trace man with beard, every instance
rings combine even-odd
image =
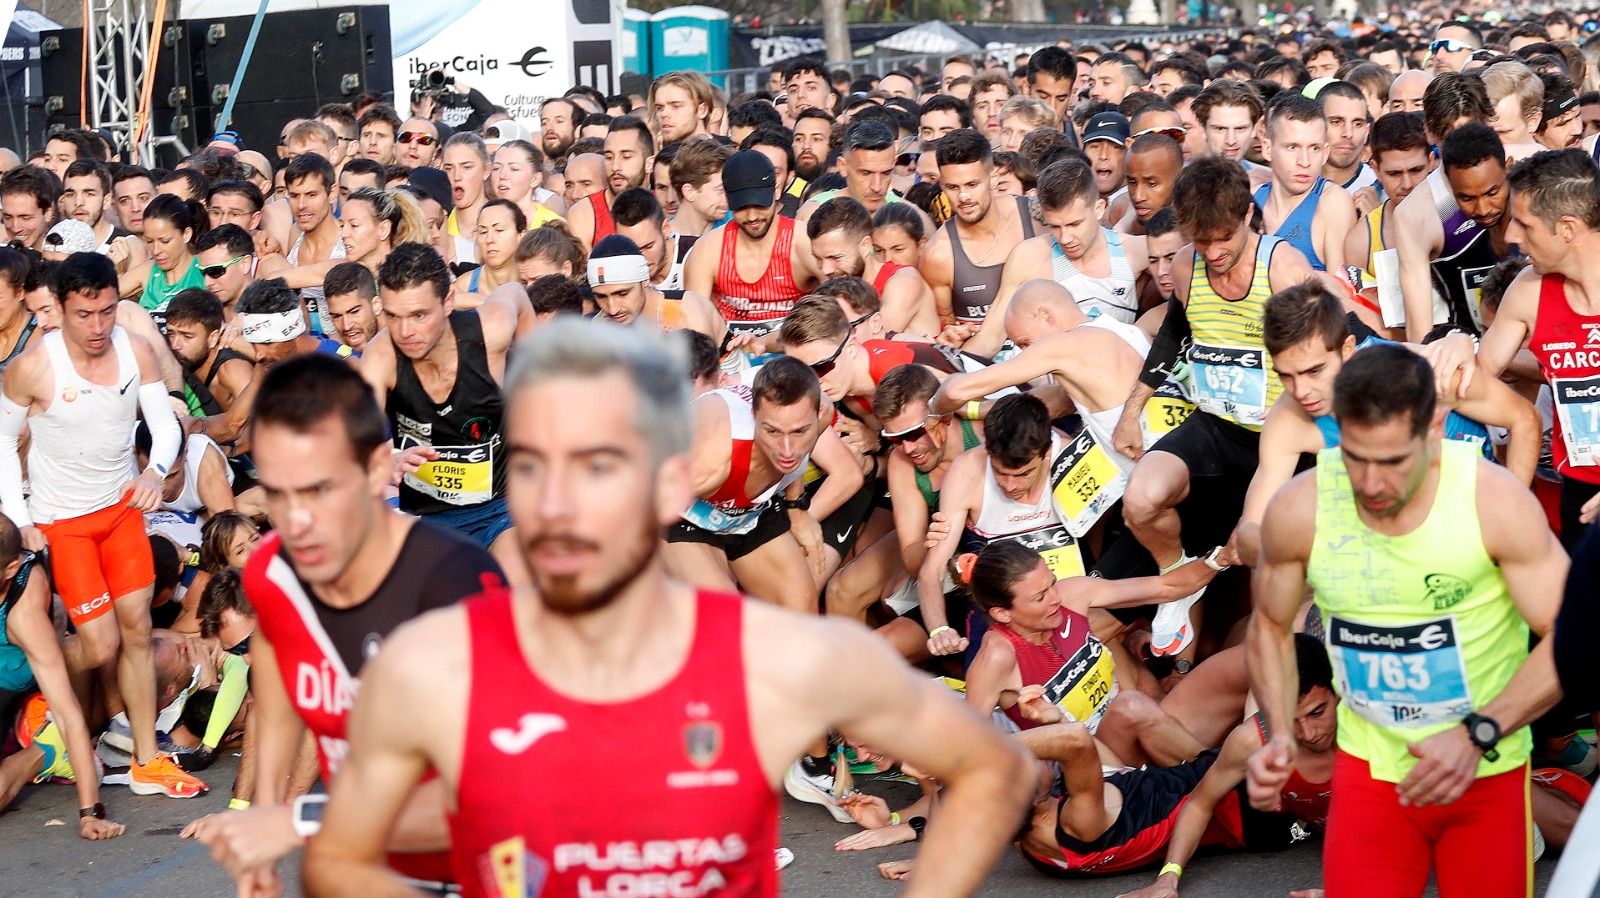
[[[402,122],[392,107],[380,102],[367,110],[358,120],[360,155],[385,166],[395,163],[395,140]]]
[[[433,248],[408,242],[393,249],[378,271],[384,331],[366,348],[359,367],[385,409],[394,438],[401,510],[468,534],[484,548],[492,547],[511,526],[504,499],[506,464],[502,442],[502,401],[499,388],[516,325],[516,311],[508,304],[488,301],[473,310],[456,310],[448,266]],[[510,537],[504,538],[497,549],[509,557]]]
[[[849,126],[845,136],[842,160],[842,168],[847,186],[841,190],[825,191],[814,196],[802,209],[798,219],[804,222],[822,204],[838,195],[847,194],[865,207],[869,214],[873,214],[887,202],[898,202],[902,199],[889,188],[896,161],[896,143],[893,130],[882,121],[871,119],[858,121]]]
[[[676,143],[697,135],[708,135],[707,122],[713,108],[713,90],[709,81],[700,72],[686,71],[674,71],[656,78],[652,83],[647,101],[647,107],[656,126],[660,144]]]
[[[659,528],[671,523],[693,494],[688,373],[649,332],[605,330],[591,323],[562,321],[539,333],[521,355],[509,392],[519,541],[534,589],[494,593],[398,633],[365,677],[347,767],[335,784],[324,831],[308,854],[306,883],[312,895],[375,894],[395,881],[380,865],[384,839],[403,799],[425,768],[434,768],[453,795],[451,846],[466,896],[500,894],[503,871],[548,870],[545,886],[564,895],[644,888],[644,876],[594,855],[584,845],[610,845],[630,853],[647,845],[699,846],[661,859],[648,875],[760,898],[776,894],[776,785],[797,756],[832,728],[896,755],[945,783],[941,812],[926,830],[927,852],[907,895],[967,895],[976,889],[1023,809],[1030,784],[1022,752],[897,661],[889,648],[857,628],[693,589],[669,578],[656,549]],[[541,780],[537,801],[527,771],[570,769],[598,762],[628,774],[597,785]],[[617,699],[653,695],[640,713],[616,715]],[[412,725],[420,711],[437,725],[422,730]],[[778,657],[763,647],[783,643]]]
[[[195,254],[205,281],[205,287],[221,304],[225,321],[232,321],[236,314],[235,305],[246,288],[255,281],[254,270],[257,264],[255,244],[249,233],[237,225],[220,225],[200,235],[195,244]]]
[[[486,552],[455,532],[390,509],[383,498],[392,470],[384,416],[361,378],[340,361],[314,356],[289,361],[265,377],[250,434],[268,511],[277,527],[252,554],[243,574],[245,591],[259,623],[251,644],[258,784],[253,807],[203,817],[183,832],[205,844],[239,884],[241,894],[265,894],[278,885],[275,863],[315,834],[327,796],[305,796],[286,804],[284,788],[304,734],[312,733],[324,782],[337,781],[346,756],[350,708],[368,662],[397,626],[431,609],[445,606],[500,582],[499,570]],[[387,843],[392,864],[420,885],[437,887],[451,877],[446,853],[445,794],[436,781],[409,790],[397,832]]]
[[[798,299],[817,283],[809,241],[803,228],[797,228],[795,220],[778,215],[775,169],[767,158],[757,151],[740,151],[724,164],[723,181],[733,221],[714,229],[698,240],[685,265],[684,280],[685,289],[709,297],[730,329],[724,350],[741,349],[754,356],[770,351],[764,338],[779,325]]]
[[[880,300],[883,321],[889,330],[932,338],[940,331],[940,325],[932,291],[915,267],[878,259],[871,246],[872,220],[860,203],[847,196],[838,196],[821,205],[808,221],[806,231],[818,276],[825,279],[840,276],[859,277],[871,283]]]
[[[794,138],[793,144],[796,180],[808,184],[820,177],[824,173],[829,155],[829,149],[834,121],[833,116],[822,108],[809,108],[800,113],[793,126]]]
[[[212,294],[200,289],[189,289],[180,292],[171,300],[167,317],[167,343],[184,369],[186,399],[192,416],[221,414],[246,390],[253,376],[253,363],[250,358],[220,343],[224,321],[223,306]]]
[[[577,126],[582,117],[576,103],[566,97],[552,97],[545,100],[540,108],[540,145],[547,157],[553,162],[562,159],[576,139]]]
[[[1116,229],[1129,235],[1147,234],[1151,219],[1162,210],[1170,206],[1172,193],[1183,167],[1182,149],[1178,141],[1165,132],[1145,133],[1133,141],[1126,159],[1126,177],[1130,214],[1123,216]]]
[[[147,258],[147,251],[140,239],[130,231],[115,226],[104,215],[107,201],[111,194],[112,184],[110,174],[102,164],[89,158],[75,161],[66,166],[59,206],[62,216],[83,222],[93,228],[98,247],[97,251],[110,257],[119,264],[119,270],[125,270],[142,262]]]
[[[675,230],[670,235],[666,233],[666,215],[653,193],[642,188],[630,188],[617,196],[612,208],[616,234],[632,241],[649,266],[649,286],[671,300],[683,297],[683,265],[698,238],[681,236]]]
[[[616,324],[630,325],[640,321],[653,322],[662,329],[685,329],[699,332],[720,343],[726,329],[708,299],[701,295],[684,291],[676,298],[669,298],[649,284],[650,270],[647,258],[632,240],[620,234],[613,234],[598,243],[588,259],[587,280],[600,315]]]
[[[1340,186],[1356,200],[1358,211],[1364,212],[1376,206],[1378,194],[1376,173],[1363,162],[1372,124],[1364,95],[1356,86],[1344,81],[1336,81],[1324,86],[1316,96],[1327,122],[1329,149],[1322,173],[1327,180]]]
[[[573,235],[586,250],[605,237],[615,233],[615,223],[610,209],[617,195],[630,188],[641,186],[655,150],[655,143],[646,124],[638,116],[619,116],[611,122],[603,146],[603,165],[604,188],[570,204],[567,218]]]
[[[1070,52],[1059,47],[1049,46],[1036,51],[1028,60],[1026,74],[1029,96],[1044,102],[1056,113],[1057,121],[1064,122],[1069,121],[1071,109],[1074,104],[1073,89],[1077,74],[1077,62]]]
[[[918,269],[932,291],[940,320],[953,316],[958,323],[980,324],[996,297],[1006,259],[1017,244],[1034,236],[1034,224],[1026,196],[996,201],[992,186],[994,164],[989,141],[972,128],[963,128],[940,139],[935,146],[940,184],[955,213],[926,246]]]
[[[376,282],[371,271],[360,263],[344,262],[331,269],[324,281],[325,297],[333,330],[339,341],[350,348],[357,357],[375,336],[379,328],[374,302],[377,292]]]

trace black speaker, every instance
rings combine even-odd
[[[191,30],[185,22],[167,24],[162,30],[159,51],[151,47],[152,54],[157,54],[153,67],[148,69],[150,76],[154,78],[152,93],[152,110],[156,113],[169,110],[191,110],[204,102],[204,98],[197,96],[194,77],[194,64],[191,58],[192,44],[188,36]]]
[[[265,17],[234,108],[242,104],[288,100],[298,104],[290,117],[311,115],[320,104],[348,101],[363,91],[383,93],[393,90],[393,66],[387,6],[358,6],[354,7],[275,12]],[[188,21],[194,87],[199,94],[195,104],[221,109],[227,101],[230,86],[242,58],[253,16]]]
[[[64,123],[70,118],[70,127],[77,127],[82,103],[82,77],[83,30],[79,28],[48,31],[41,33],[40,54],[44,112],[50,125]]]
[[[276,146],[283,126],[292,119],[309,117],[316,110],[312,100],[289,100],[284,99],[252,102],[241,101],[234,105],[229,127],[240,135],[246,148],[263,152],[271,159],[276,159]],[[216,118],[222,111],[221,105],[197,109],[196,127],[202,142],[216,132]]]

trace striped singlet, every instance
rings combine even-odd
[[[1193,339],[1188,358],[1194,375],[1196,405],[1200,410],[1259,432],[1266,414],[1283,390],[1263,343],[1263,309],[1272,292],[1268,268],[1273,251],[1283,240],[1267,235],[1259,239],[1249,291],[1235,301],[1223,297],[1212,287],[1202,259],[1193,266],[1187,312]]]
[[[778,230],[765,270],[756,282],[746,282],[739,275],[736,261],[739,227],[734,223],[723,226],[721,252],[713,288],[713,301],[732,332],[762,334],[775,329],[804,293],[796,284],[791,259],[795,220],[779,216],[772,226]]]

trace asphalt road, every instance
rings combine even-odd
[[[129,825],[127,835],[109,842],[89,843],[76,838],[76,794],[69,785],[30,786],[0,819],[0,898],[58,896],[77,898],[181,898],[213,896],[232,898],[231,882],[200,845],[177,838],[185,823],[198,816],[225,808],[236,761],[229,756],[204,775],[213,792],[204,797],[186,801],[134,796],[122,787],[106,787],[103,794],[114,818]],[[912,846],[904,845],[862,853],[836,853],[832,844],[853,829],[835,822],[821,809],[785,799],[782,809],[783,843],[797,856],[782,878],[784,895],[808,898],[895,896],[902,886],[879,878],[876,863],[911,856]],[[1319,884],[1319,852],[1313,840],[1277,855],[1242,854],[1208,858],[1193,864],[1184,879],[1183,898],[1284,898],[1290,890]],[[1150,873],[1062,882],[1044,878],[1009,851],[991,874],[980,894],[995,896],[1072,896],[1076,898],[1108,898],[1149,883]],[[884,791],[894,804],[908,794],[909,787],[866,785],[870,791]],[[1537,895],[1548,881],[1554,864],[1549,859],[1537,865]],[[296,894],[292,862],[284,864],[290,894]]]

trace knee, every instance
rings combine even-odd
[[[827,614],[841,616],[857,616],[868,604],[864,599],[862,591],[852,583],[847,571],[840,573],[829,579],[823,591],[824,607]]]
[[[1144,693],[1130,690],[1121,692],[1106,711],[1106,722],[1130,728],[1135,731],[1148,726],[1162,713],[1156,701]]]
[[[105,628],[80,628],[77,637],[79,639],[85,664],[90,668],[98,668],[109,664],[116,658],[122,641],[118,629],[107,627]]]
[[[123,645],[130,647],[136,650],[148,648],[151,640],[152,625],[148,614],[132,614],[124,616],[119,614],[118,621],[121,641]]]
[[[1140,478],[1136,477],[1128,484],[1123,497],[1124,522],[1132,528],[1148,523],[1165,508],[1164,495],[1153,487],[1149,478]]]

